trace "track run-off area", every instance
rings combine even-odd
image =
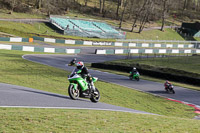
[[[38,90],[30,88],[13,85],[11,85],[0,83],[0,107],[13,107],[48,108],[56,108],[77,109],[81,109],[104,110],[128,112],[147,114],[151,114],[151,113],[135,110],[117,106],[112,105],[99,102],[97,103],[92,103],[91,101],[83,99],[76,100],[72,100],[67,96],[62,95]],[[128,77],[90,69],[89,71],[91,75],[99,78],[99,80],[109,82],[114,84],[123,86],[145,92],[165,97],[174,100],[189,104],[199,108],[200,106],[200,91],[191,90],[186,88],[175,86],[176,94],[169,94],[164,91],[164,87],[162,83],[153,82],[153,81],[142,80],[142,79],[138,82],[130,80]],[[112,55],[97,55],[91,54],[69,55],[51,55],[24,55],[23,58],[30,61],[62,69],[69,71],[71,71],[75,68],[72,66],[66,66],[73,58],[77,58],[77,61],[82,61],[85,63],[91,63],[109,61],[113,60],[124,59],[126,56]],[[67,89],[66,92],[67,94]]]

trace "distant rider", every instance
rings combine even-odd
[[[136,75],[134,74],[139,74],[139,73],[135,67],[134,66],[131,72],[131,76]]]
[[[73,66],[76,62],[76,58],[75,58],[67,65],[69,66]]]
[[[172,85],[167,79],[165,83],[164,82],[165,90],[167,90],[167,88],[171,85]]]

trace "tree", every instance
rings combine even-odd
[[[121,17],[119,27],[119,29],[121,29],[124,16],[125,11],[127,6],[128,0],[125,0],[124,6]]]
[[[162,22],[161,31],[163,31],[165,23],[165,19],[167,8],[167,1],[169,0],[162,0],[163,5],[162,18]]]
[[[141,8],[138,8],[138,10],[135,16],[135,17],[132,27],[131,32],[133,32],[134,28],[136,25],[136,23],[138,19],[141,14],[145,9],[145,7],[148,3],[149,0],[145,0]]]
[[[119,15],[119,11],[121,0],[118,0],[116,12],[116,17],[118,20]]]

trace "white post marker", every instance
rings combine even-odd
[[[23,46],[22,52],[23,51],[35,52],[34,51],[34,47],[27,46]]]
[[[130,53],[139,53],[139,49],[132,49],[131,48]]]
[[[66,53],[72,54],[75,53],[75,49],[66,49]]]
[[[117,46],[123,46],[123,43],[117,42],[115,42],[114,45]]]
[[[154,44],[154,47],[161,47],[161,44]]]
[[[149,44],[147,43],[142,43],[142,47],[149,47]]]
[[[53,53],[55,53],[55,48],[44,48],[44,52]]]
[[[65,40],[65,44],[75,44],[75,40]]]
[[[11,42],[22,42],[22,38],[12,38],[11,36],[10,41]]]
[[[179,44],[178,47],[179,48],[184,48],[184,45],[183,44]]]
[[[136,43],[129,43],[129,47],[136,47]]]
[[[83,45],[92,45],[94,43],[91,41],[85,41],[84,40]]]
[[[179,49],[172,49],[172,53],[179,53]]]
[[[159,49],[159,53],[164,53],[162,54],[166,53],[167,50],[165,49]]]
[[[152,54],[153,53],[153,49],[145,49],[145,53]]]
[[[8,45],[0,44],[0,49],[2,49],[11,50],[12,49],[12,45]]]
[[[166,47],[168,48],[172,48],[173,46],[173,44],[167,44]]]
[[[46,42],[55,43],[56,41],[56,39],[48,38],[44,38],[44,42]]]
[[[125,50],[121,49],[115,49],[115,54],[123,54],[123,51]]]
[[[97,50],[96,54],[106,54],[106,50]]]
[[[184,49],[184,53],[191,53],[191,50],[190,49],[186,49],[185,51]]]

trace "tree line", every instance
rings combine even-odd
[[[161,28],[162,31],[165,24],[166,18],[170,17],[175,19],[177,18],[182,19],[187,18],[191,20],[200,20],[200,0],[0,0],[0,8],[9,9],[12,13],[13,11],[18,12],[30,12],[30,13],[34,10],[38,10],[48,15],[52,14],[56,14],[60,15],[65,14],[71,10],[81,13],[100,16],[118,20],[120,20],[119,27],[121,30],[123,22],[128,20],[132,22],[132,26],[131,31],[132,31],[137,27],[139,34],[143,30],[146,23],[153,21],[160,21],[162,25]]]

